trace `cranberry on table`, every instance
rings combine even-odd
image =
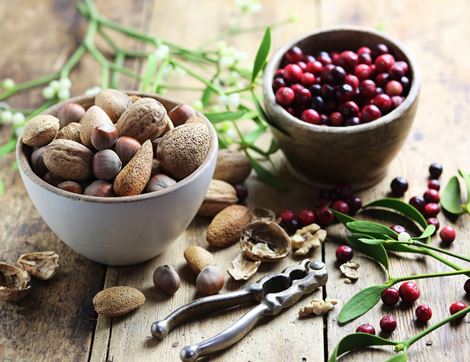
[[[289,63],[296,63],[302,61],[304,57],[303,51],[298,47],[296,46],[294,46],[286,52],[285,57],[286,61]]]
[[[360,82],[359,89],[360,95],[366,98],[371,98],[375,96],[376,94],[376,86],[375,82],[369,79],[367,79]]]
[[[320,116],[318,112],[316,110],[312,109],[307,109],[302,112],[302,114],[301,119],[306,122],[308,123],[315,124],[321,124],[320,120]]]
[[[303,209],[299,214],[299,218],[298,216],[300,223],[304,226],[309,225],[315,222],[315,214],[313,210],[308,209]]]
[[[349,213],[349,206],[345,201],[341,200],[336,200],[332,205],[331,207],[335,210],[341,212],[345,214]]]
[[[409,204],[415,207],[418,210],[422,212],[426,203],[426,202],[423,197],[419,196],[414,196],[409,200]]]
[[[362,201],[360,197],[354,196],[348,200],[348,205],[351,213],[356,213],[362,206]]]
[[[403,301],[410,304],[415,302],[419,297],[420,296],[420,292],[418,287],[415,283],[411,282],[403,282],[399,288],[399,293],[402,300]]]
[[[360,333],[364,333],[374,335],[376,334],[375,328],[370,324],[368,322],[367,324],[363,324],[357,327],[356,332]]]
[[[440,189],[440,181],[436,179],[432,179],[428,181],[428,189],[433,189],[439,191]]]
[[[377,119],[381,117],[382,115],[380,109],[376,106],[372,104],[371,105],[367,105],[362,109],[362,113],[361,118],[362,122],[366,122],[366,123]]]
[[[383,332],[389,334],[393,332],[396,328],[397,327],[397,323],[396,319],[393,316],[387,315],[380,320],[380,327],[382,331]]]
[[[287,223],[294,219],[295,217],[295,212],[291,209],[285,209],[280,213],[281,223]]]
[[[404,193],[408,190],[409,184],[408,186],[408,181],[403,177],[397,177],[392,180],[390,187],[391,186],[392,194],[399,197],[404,195]]]
[[[438,219],[434,217],[429,217],[431,218],[427,218],[427,221],[426,219],[428,225],[434,225],[436,229],[435,230],[434,234],[439,230],[440,224],[439,220]]]
[[[449,311],[451,315],[453,315],[457,313],[466,308],[467,308],[467,305],[464,303],[460,302],[456,302],[452,304],[451,304],[449,308]]]
[[[334,216],[331,210],[327,207],[322,207],[316,211],[316,220],[317,218],[319,224],[323,226],[328,226],[334,220]]]
[[[248,191],[247,187],[243,184],[235,184],[234,187],[236,191],[237,197],[240,202],[244,201],[247,197],[248,195]]]
[[[439,179],[443,171],[443,167],[442,164],[438,163],[433,163],[429,166],[429,170],[430,178],[433,179]]]
[[[287,87],[282,87],[277,90],[276,95],[276,102],[283,106],[290,106],[294,101],[295,97],[295,93],[291,88]]]
[[[438,215],[440,211],[440,207],[439,204],[435,203],[427,203],[424,207],[423,212],[426,217],[434,217]]]
[[[428,189],[423,195],[424,198],[426,202],[431,203],[438,203],[440,200],[440,196],[438,191],[434,189]]]
[[[340,263],[344,263],[350,261],[353,257],[353,250],[350,246],[346,245],[340,245],[336,250],[336,258]]]
[[[398,290],[393,288],[387,288],[385,289],[384,289],[381,295],[382,302],[387,305],[389,306],[393,306],[398,303],[399,299],[400,299],[400,295]]]
[[[442,242],[450,244],[451,243],[455,240],[456,236],[456,232],[454,228],[450,226],[444,226],[441,230],[439,234],[440,237]]]
[[[302,69],[299,65],[295,64],[288,64],[284,69],[284,78],[288,81],[294,83],[300,82],[303,73]]]
[[[416,308],[415,313],[417,320],[424,323],[430,320],[432,316],[432,311],[430,307],[424,304],[423,304],[421,305],[420,305]]]
[[[464,290],[466,293],[466,294],[470,295],[470,279],[469,279],[465,282],[464,286]]]
[[[405,226],[404,228],[402,225],[394,224],[395,225],[391,225],[390,228],[392,230],[398,234],[405,232],[406,232]]]

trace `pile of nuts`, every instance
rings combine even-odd
[[[66,103],[58,110],[56,115],[40,115],[35,117],[26,125],[23,136],[23,143],[33,148],[31,156],[31,165],[35,173],[47,182],[61,189],[75,193],[101,197],[128,196],[157,191],[170,186],[194,172],[203,162],[207,154],[210,143],[209,130],[202,120],[190,106],[182,104],[176,107],[168,113],[162,104],[155,99],[130,96],[123,92],[111,89],[104,89],[96,96],[94,105],[87,109],[76,103]]]
[[[388,47],[384,44],[378,44],[373,47],[361,47],[356,52],[349,50],[339,52],[321,52],[315,56],[306,53],[296,45],[286,52],[281,67],[275,73],[272,85],[275,96],[276,102],[294,116],[310,124],[333,126],[353,126],[373,121],[390,112],[401,104],[409,91],[410,85],[409,66],[407,62],[395,59]]]

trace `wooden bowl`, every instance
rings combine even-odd
[[[16,154],[19,170],[26,189],[34,205],[46,223],[63,242],[80,254],[90,259],[101,263],[113,265],[129,265],[147,260],[159,254],[170,245],[184,231],[196,214],[205,196],[213,175],[217,159],[218,146],[216,133],[210,122],[201,114],[199,114],[209,129],[211,141],[206,158],[194,172],[174,185],[158,191],[133,196],[117,197],[99,197],[77,194],[62,190],[45,182],[31,170],[30,161],[31,147],[24,145],[21,138],[17,142]],[[62,105],[69,102],[79,103],[87,109],[94,104],[94,96],[78,96],[48,109],[43,113],[55,115]],[[128,94],[154,98],[163,104],[168,111],[179,103],[152,94],[145,94],[137,92],[127,92]]]
[[[416,113],[421,80],[415,60],[400,42],[381,33],[366,29],[350,27],[346,28],[335,28],[317,31],[287,43],[275,53],[267,65],[263,81],[264,101],[268,116],[273,124],[284,130],[285,134],[272,127],[272,131],[288,161],[293,173],[314,187],[330,188],[342,183],[350,184],[354,189],[362,189],[372,186],[383,178],[387,167],[398,152],[407,138]],[[355,50],[362,46],[373,46],[379,43],[385,43],[397,60],[403,60],[409,63],[411,87],[403,103],[391,112],[374,121],[356,126],[342,127],[332,127],[309,124],[293,116],[275,102],[275,97],[272,87],[273,76],[287,50],[296,45],[306,52],[314,55],[323,50],[332,51]]]

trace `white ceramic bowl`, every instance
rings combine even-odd
[[[218,144],[215,130],[207,119],[200,114],[209,128],[211,140],[209,151],[203,163],[196,171],[176,184],[161,191],[134,196],[106,198],[81,195],[68,192],[57,188],[45,182],[32,171],[29,162],[30,148],[23,145],[21,138],[17,144],[16,155],[22,180],[33,203],[46,223],[63,242],[80,254],[96,262],[113,265],[128,265],[138,263],[156,256],[169,246],[186,228],[197,213],[212,178],[216,163]],[[129,92],[128,93],[157,99],[169,110],[178,104],[154,95]],[[67,101],[82,104],[86,109],[94,103],[94,97],[81,96]],[[62,104],[58,104],[45,111],[44,114],[55,114]]]

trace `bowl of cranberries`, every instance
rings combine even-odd
[[[327,187],[341,183],[347,183],[358,189],[369,187],[382,179],[389,164],[396,155],[405,141],[412,125],[417,107],[420,84],[420,78],[414,59],[401,43],[381,33],[370,30],[355,28],[336,28],[315,32],[286,44],[275,53],[267,65],[263,82],[264,100],[268,116],[273,124],[272,131],[288,161],[290,167],[294,173],[314,186]]]

